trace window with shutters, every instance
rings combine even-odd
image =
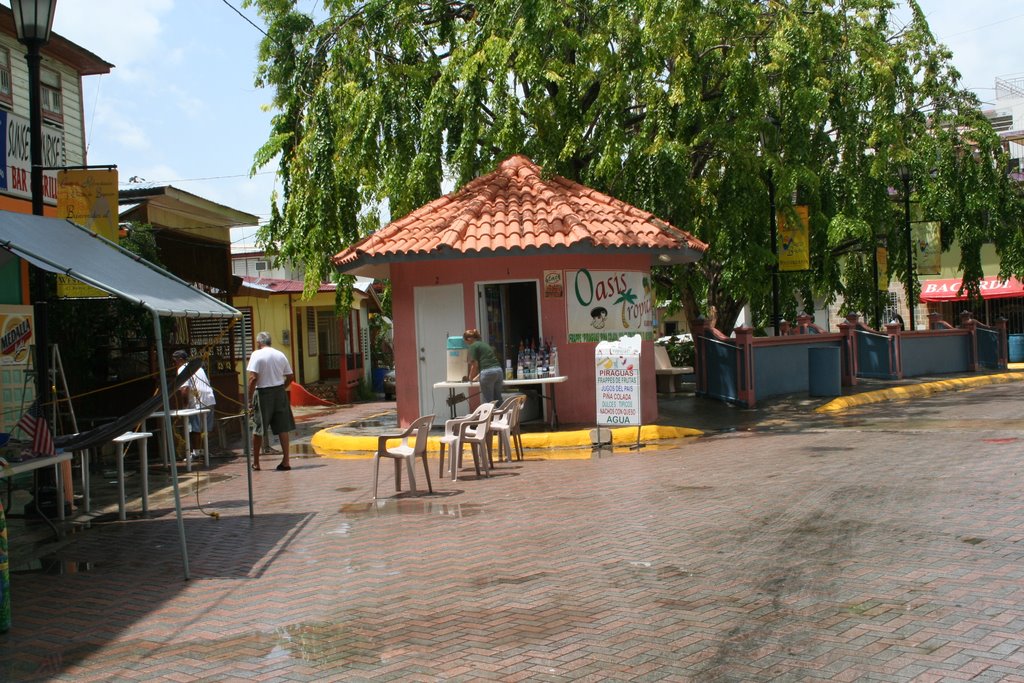
[[[40,73],[41,86],[40,97],[42,115],[45,120],[58,123],[63,123],[62,91],[61,84],[61,76],[57,71],[41,66]]]
[[[13,99],[10,51],[6,48],[0,48],[0,104],[13,105]]]

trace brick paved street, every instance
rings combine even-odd
[[[184,498],[193,580],[182,582],[174,508],[168,499],[153,501],[151,519],[98,523],[78,533],[57,554],[66,573],[21,572],[14,575],[14,627],[0,639],[0,679],[88,681],[354,680],[907,681],[1024,681],[1024,493],[1019,476],[1024,435],[1017,384],[862,408],[831,421],[728,434],[585,460],[533,460],[502,465],[492,478],[436,481],[436,458],[431,460],[436,494],[371,502],[371,461],[308,457],[295,459],[293,472],[254,472],[257,518],[248,519],[243,463],[220,464],[217,482],[203,485],[199,500],[220,519],[198,512],[193,494]],[[394,495],[389,463],[382,464],[382,495]]]

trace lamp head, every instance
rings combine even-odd
[[[51,34],[56,2],[58,0],[11,0],[11,7],[14,17],[14,21],[19,42],[27,45],[32,44],[40,45],[49,42]]]

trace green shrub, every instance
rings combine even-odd
[[[366,377],[364,377],[357,386],[356,391],[356,400],[360,402],[368,402],[376,399],[376,394],[373,390],[372,385],[372,380]]]
[[[661,345],[665,347],[673,366],[686,366],[693,367],[695,358],[695,349],[693,340],[683,340],[677,335]]]

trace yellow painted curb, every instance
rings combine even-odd
[[[907,385],[856,394],[835,399],[815,409],[816,413],[834,413],[858,406],[893,400],[905,400],[911,398],[928,396],[937,392],[967,390],[981,386],[1019,381],[1024,381],[1024,372],[1008,372],[1006,373],[950,379],[911,385]]]
[[[378,436],[365,436],[333,432],[345,426],[326,428],[316,433],[311,440],[311,444],[318,453],[328,453],[333,457],[347,457],[362,458],[376,451],[378,443]],[[591,446],[590,429],[556,432],[526,433],[522,435],[524,449],[565,449]],[[676,439],[703,435],[700,430],[689,428],[654,425],[647,425],[640,428],[640,441],[645,442]],[[613,444],[625,445],[637,442],[637,429],[633,427],[612,428]],[[431,436],[428,441],[428,452],[438,452],[440,445],[439,437]]]

